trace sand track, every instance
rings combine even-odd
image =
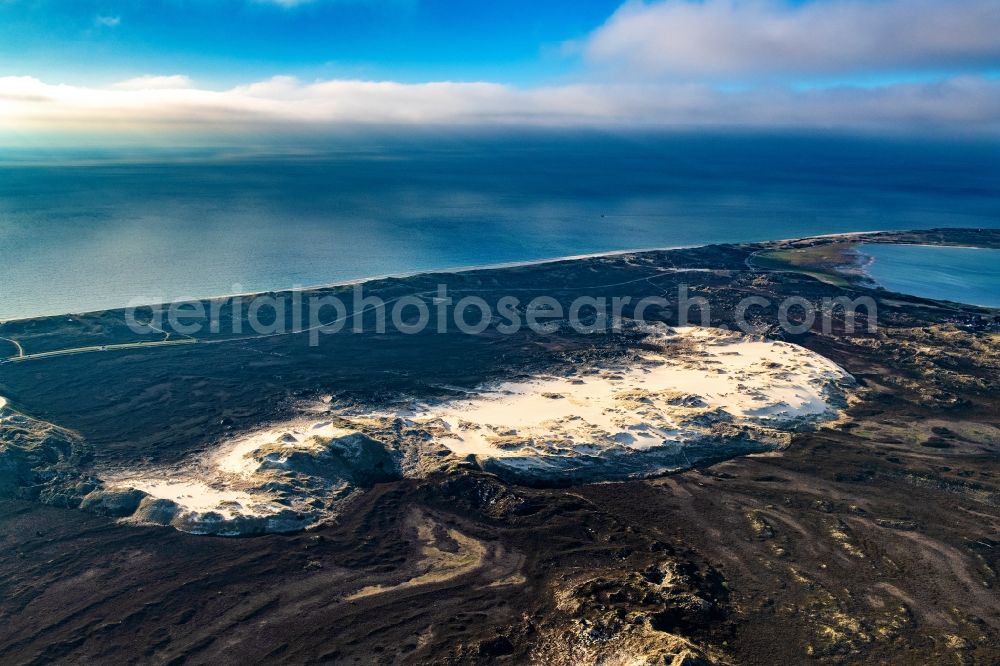
[[[481,578],[488,579],[491,587],[501,584],[514,584],[519,580],[517,571],[524,558],[496,544],[488,544],[442,524],[425,511],[414,509],[409,513],[405,522],[405,529],[415,537],[415,542],[419,544],[419,559],[407,566],[408,573],[413,575],[400,582],[369,585],[345,597],[349,601],[380,595],[402,593],[416,588],[448,582],[475,572],[479,572]]]

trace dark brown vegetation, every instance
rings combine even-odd
[[[586,663],[640,656],[666,664],[936,663],[993,664],[1000,660],[1000,596],[996,592],[1000,535],[1000,353],[997,336],[967,323],[985,311],[819,281],[807,275],[747,268],[749,254],[775,246],[758,245],[643,254],[504,270],[383,281],[370,290],[385,297],[426,291],[443,278],[455,293],[499,290],[525,299],[548,284],[557,296],[674,294],[681,280],[712,302],[712,325],[730,324],[734,304],[745,295],[876,296],[880,331],[845,335],[836,327],[787,338],[838,361],[860,381],[858,399],[840,424],[799,436],[781,453],[740,458],[654,480],[549,488],[514,487],[463,462],[426,478],[382,483],[353,501],[337,522],[298,534],[237,539],[191,536],[168,528],[134,527],[72,509],[12,499],[0,500],[0,663],[140,663]],[[0,390],[19,410],[79,432],[99,465],[175,461],[230,434],[288,416],[302,400],[328,394],[345,403],[375,403],[399,395],[427,395],[557,363],[579,363],[632,343],[626,335],[585,336],[564,328],[550,336],[335,334],[313,349],[299,336],[78,354],[0,365]],[[117,312],[0,325],[0,335],[19,340],[28,352],[129,340]],[[938,240],[997,244],[996,236],[959,231]],[[660,267],[717,269],[712,272],[659,272]],[[775,309],[759,310],[759,323],[774,323]]]

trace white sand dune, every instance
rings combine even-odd
[[[539,377],[485,388],[476,396],[416,408],[406,415],[413,423],[429,427],[441,443],[457,454],[497,458],[601,453],[608,448],[641,450],[679,444],[709,435],[711,423],[759,426],[781,430],[821,418],[834,418],[836,409],[828,401],[836,383],[850,378],[838,365],[804,348],[789,343],[763,340],[709,328],[660,329],[653,337],[664,351],[642,354],[637,363],[590,368],[571,375]]]
[[[343,464],[331,458],[331,452],[339,445],[341,449],[359,446],[359,433],[334,426],[328,421],[316,423],[300,421],[279,428],[269,429],[225,443],[219,450],[200,457],[179,468],[152,469],[132,474],[124,473],[106,477],[105,484],[112,490],[135,489],[147,494],[151,499],[169,501],[177,510],[164,516],[175,526],[186,531],[237,534],[249,531],[283,531],[289,527],[311,524],[328,515],[329,506],[352,491],[350,479],[340,476],[346,471]]]
[[[217,513],[227,520],[240,515],[247,516],[263,516],[276,514],[287,508],[276,504],[267,496],[238,491],[230,488],[217,488],[197,479],[141,478],[121,479],[117,483],[142,491],[155,498],[169,500],[175,503],[186,512],[201,514],[211,512]]]
[[[212,457],[212,463],[222,473],[247,478],[258,472],[261,464],[256,455],[264,446],[279,449],[269,454],[272,462],[280,461],[283,448],[285,453],[304,450],[312,450],[333,439],[350,435],[353,431],[335,426],[326,420],[314,423],[305,421],[286,425],[282,428],[266,430],[227,444],[216,454]]]
[[[802,347],[713,329],[649,327],[642,351],[556,375],[545,375],[473,389],[461,397],[430,403],[406,403],[389,410],[341,412],[322,405],[320,417],[302,419],[237,438],[180,468],[143,471],[106,480],[112,489],[134,488],[157,500],[168,500],[179,511],[169,519],[179,529],[225,533],[284,529],[321,520],[361,484],[396,473],[419,475],[448,463],[439,456],[442,445],[456,455],[478,459],[485,468],[540,480],[600,480],[650,475],[687,467],[701,459],[723,457],[779,446],[788,441],[788,433],[837,417],[851,376],[834,363]]]

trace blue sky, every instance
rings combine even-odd
[[[315,0],[290,7],[262,0],[99,0],[0,0],[0,61],[3,71],[90,84],[116,81],[153,72],[182,72],[207,84],[229,84],[287,73],[305,78],[374,78],[413,82],[429,80],[486,80],[525,85],[567,74],[576,59],[562,51],[562,43],[584,36],[602,24],[621,3],[611,0],[506,0],[499,2],[440,0]]]
[[[337,126],[365,124],[500,125],[840,129],[870,132],[953,132],[1000,134],[1000,2],[996,0],[701,0],[507,0],[500,2],[460,0],[0,0],[0,138],[24,142],[43,135],[97,136],[138,134],[142,139],[180,133],[313,132]]]

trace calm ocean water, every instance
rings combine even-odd
[[[911,143],[838,138],[534,136],[363,142],[274,156],[173,152],[0,154],[0,320],[122,306],[137,298],[147,302],[321,284],[374,275],[544,258],[621,249],[760,240],[857,230],[1000,226],[1000,153],[996,145]]]
[[[892,245],[862,244],[860,250],[875,260],[866,269],[870,276],[887,289],[924,297],[992,307],[1000,307],[1000,250],[990,249],[912,245]]]

